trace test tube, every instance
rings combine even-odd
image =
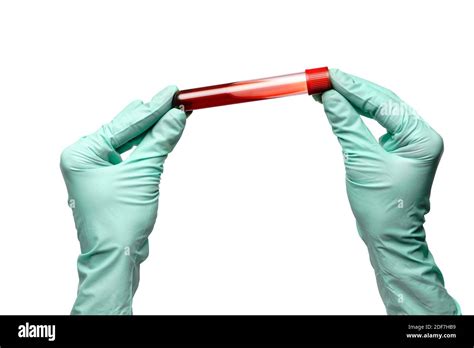
[[[179,107],[187,111],[239,103],[276,98],[307,93],[309,95],[321,93],[331,88],[331,84],[329,76],[329,71],[327,67],[320,67],[322,68],[308,69],[303,72],[272,77],[243,81],[223,84],[189,89],[180,91],[175,95],[173,103],[174,107]]]

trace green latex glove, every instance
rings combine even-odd
[[[416,112],[391,91],[362,79],[337,70],[330,70],[330,76],[334,89],[323,93],[322,100],[329,122],[343,149],[346,172],[346,186],[351,207],[356,219],[358,231],[368,248],[371,263],[375,271],[378,287],[388,314],[460,314],[459,305],[445,290],[443,277],[428,248],[423,227],[424,219],[430,208],[430,193],[435,173],[443,151],[443,140]],[[374,119],[388,131],[378,142],[365,125],[360,115]]]
[[[72,209],[80,243],[81,253],[78,259],[79,287],[72,314],[132,314],[132,299],[139,283],[139,267],[148,255],[148,237],[153,228],[157,215],[160,179],[166,157],[173,149],[182,134],[186,121],[185,113],[177,109],[172,109],[172,99],[177,87],[168,87],[156,95],[150,102],[145,104],[140,101],[132,102],[108,124],[103,126],[96,132],[81,139],[64,150],[61,156],[61,168],[69,196],[69,204]],[[125,161],[121,160],[120,154],[135,145],[138,146]]]

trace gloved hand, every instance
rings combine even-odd
[[[443,151],[443,139],[415,111],[392,92],[380,86],[338,70],[330,70],[330,76],[334,90],[326,91],[322,96],[325,112],[344,153],[347,192],[359,233],[368,248],[371,263],[375,271],[378,287],[388,314],[460,314],[460,309],[455,300],[445,290],[443,277],[428,248],[423,227],[424,217],[430,208],[430,193],[435,173]],[[377,142],[359,115],[374,119],[388,131]]]
[[[108,124],[103,126],[96,132],[79,140],[64,150],[61,156],[61,168],[66,185],[80,243],[81,253],[78,259],[79,287],[72,314],[132,314],[132,299],[139,283],[139,267],[148,255],[148,237],[153,228],[157,215],[159,192],[159,185],[165,159],[179,140],[185,126],[186,114],[178,109],[172,109],[172,99],[177,87],[168,87],[159,93],[148,103],[137,101],[131,103]],[[125,161],[121,160],[120,154],[135,145],[138,146]]]

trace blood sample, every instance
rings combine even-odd
[[[177,92],[174,98],[173,105],[188,111],[205,108],[246,102],[276,98],[307,93],[309,95],[321,93],[331,88],[328,67],[309,69],[304,72],[278,76],[237,82],[223,84],[184,90]]]

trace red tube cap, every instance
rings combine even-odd
[[[309,95],[318,94],[322,93],[332,88],[331,82],[330,80],[329,71],[328,67],[323,67],[319,68],[305,70],[306,78],[307,90]]]

